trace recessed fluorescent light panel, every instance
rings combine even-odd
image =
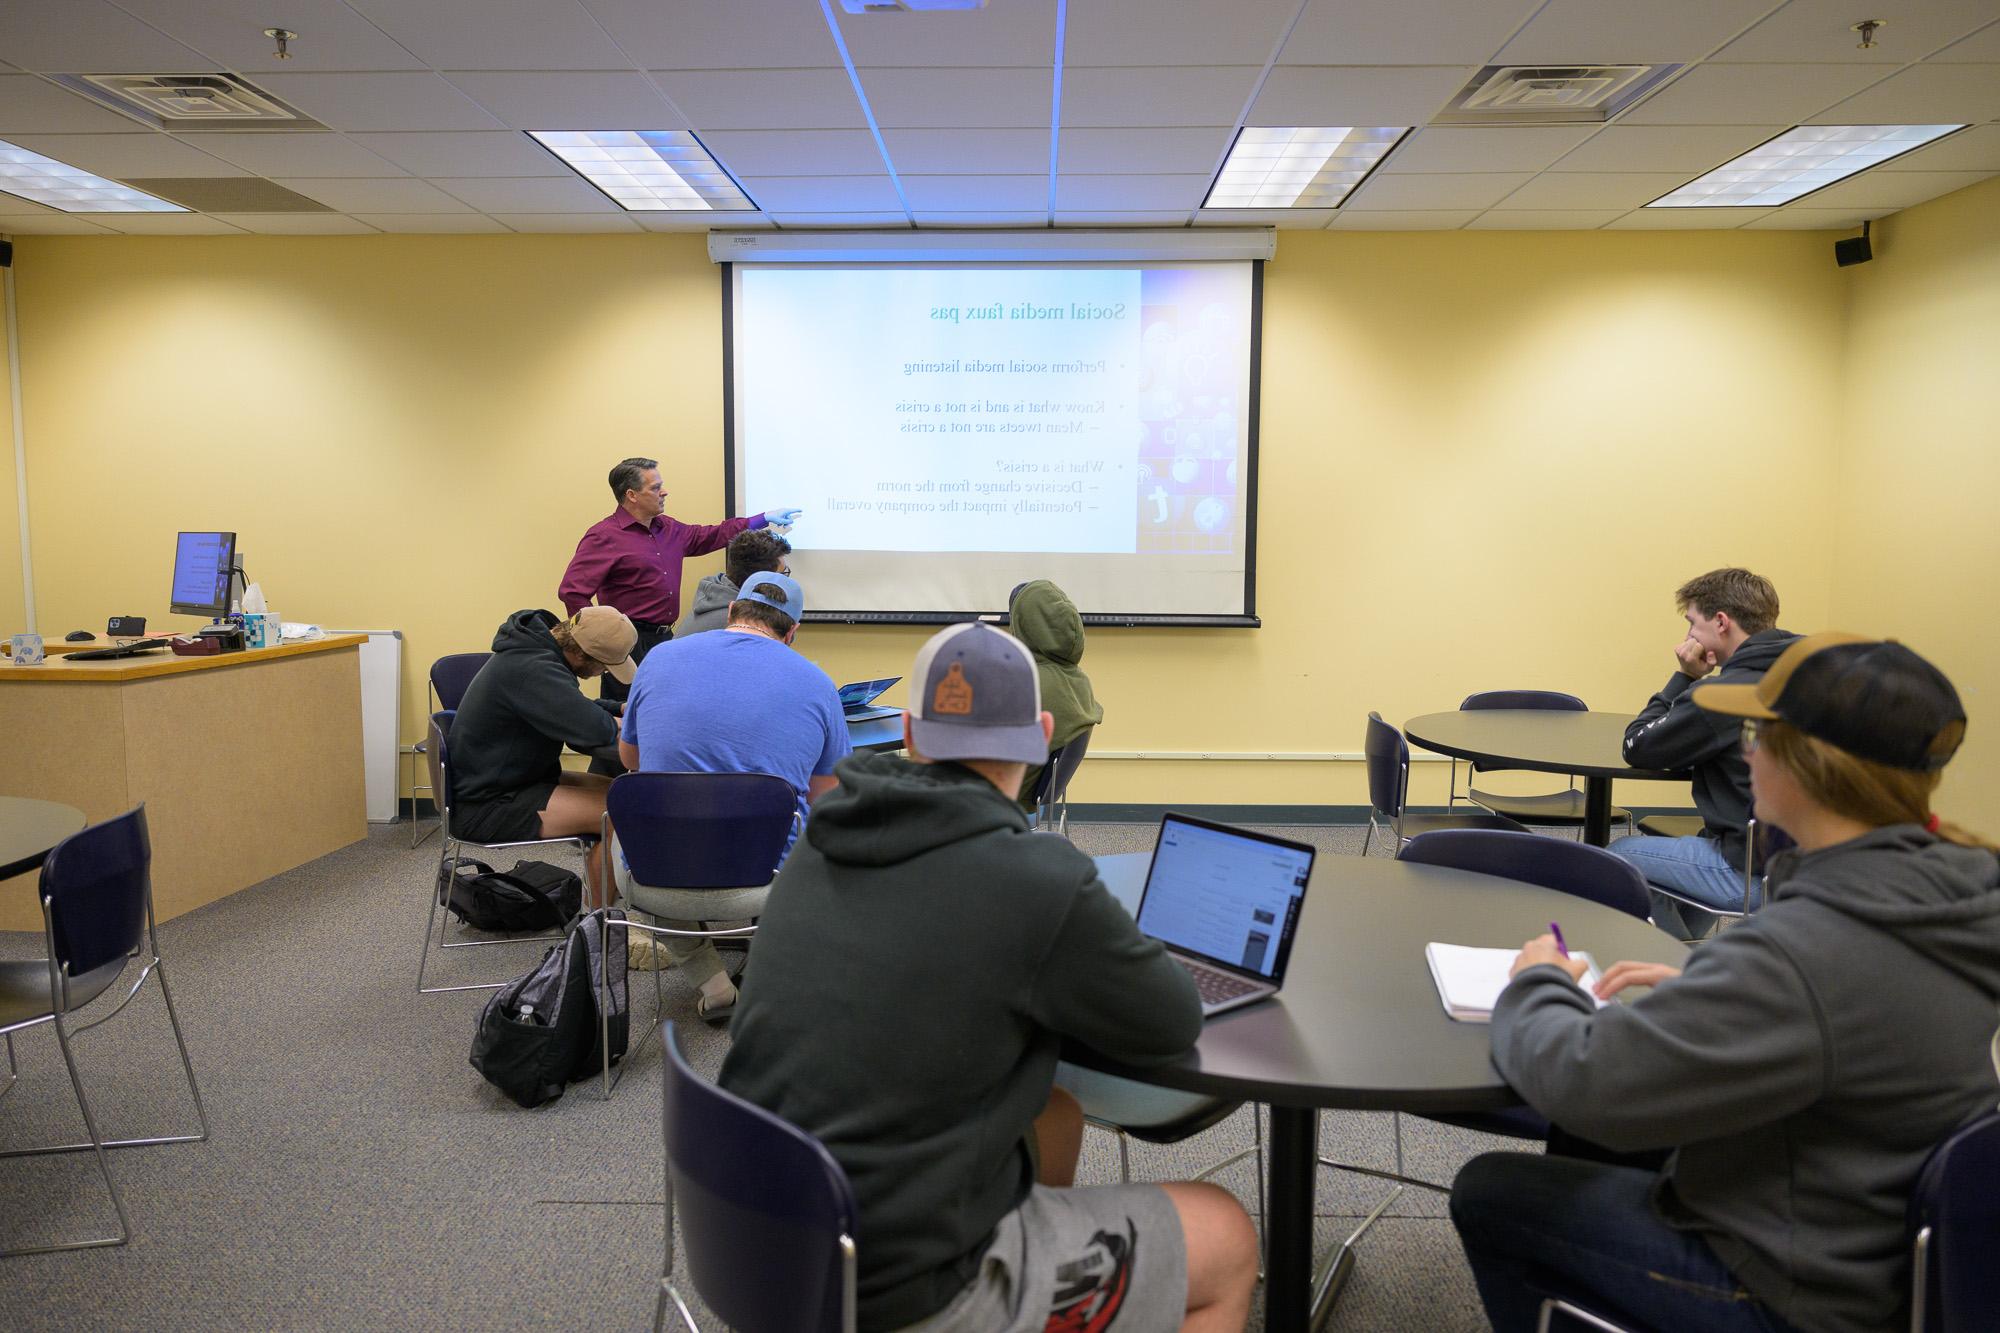
[[[0,140],[0,190],[67,213],[151,212],[189,211],[171,202]]]
[[[1962,129],[1964,125],[1868,126],[1813,125],[1794,128],[1654,201],[1648,207],[1776,207]]]
[[[628,211],[755,211],[756,207],[689,131],[548,132],[530,131],[532,136]]]
[[[1210,209],[1336,208],[1409,129],[1405,127],[1247,127],[1241,130],[1202,207]]]

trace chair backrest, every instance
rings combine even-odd
[[[842,1168],[818,1140],[775,1115],[704,1080],[690,1068],[680,1050],[675,1023],[667,1023],[662,1038],[666,1050],[663,1123],[670,1229],[678,1222],[692,1284],[710,1309],[740,1333],[827,1333],[854,1328],[856,1200]]]
[[[1976,1329],[1989,1329],[1995,1311],[2000,1311],[2000,1267],[1993,1262],[2000,1253],[2000,1112],[1989,1111],[1953,1133],[1931,1152],[1911,1194],[1908,1217],[1913,1250],[1912,1329],[1917,1333],[1970,1333]]]
[[[637,772],[616,777],[607,796],[607,812],[635,881],[651,888],[750,888],[769,883],[783,856],[797,813],[797,795],[788,781],[770,774]]]
[[[150,841],[144,806],[86,828],[61,841],[45,858],[40,875],[40,892],[47,905],[52,955],[65,974],[76,977],[135,951],[149,926],[150,890]]]
[[[1398,854],[1401,860],[1480,872],[1537,885],[1608,906],[1645,921],[1651,913],[1651,900],[1646,881],[1634,866],[1600,847],[1527,833],[1474,829],[1433,831],[1416,836]]]
[[[429,675],[430,685],[441,710],[457,710],[472,680],[491,657],[490,651],[447,655],[438,659],[431,666]]]
[[[1049,757],[1040,769],[1034,785],[1027,794],[1029,801],[1038,811],[1046,812],[1051,803],[1050,796],[1066,746],[1057,746],[1049,752]]]
[[[1407,787],[1409,749],[1401,731],[1383,721],[1379,713],[1370,711],[1368,717],[1364,751],[1371,807],[1389,819],[1400,819]]]
[[[1459,707],[1461,711],[1484,710],[1518,710],[1587,711],[1587,705],[1579,697],[1561,692],[1534,690],[1495,690],[1475,693],[1466,697]]]
[[[1094,729],[1092,725],[1052,752],[1037,783],[1035,801],[1041,820],[1053,819],[1056,810],[1066,798],[1067,789],[1086,755]]]
[[[448,784],[450,770],[447,758],[448,742],[456,710],[444,709],[433,713],[430,718],[425,753],[431,788],[441,814],[446,815],[454,804]]]

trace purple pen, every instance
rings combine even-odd
[[[1565,958],[1570,958],[1570,952],[1567,947],[1561,928],[1557,922],[1549,922],[1551,932],[1554,936],[1559,953]]]

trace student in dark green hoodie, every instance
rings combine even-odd
[[[1064,745],[1103,720],[1104,713],[1080,664],[1085,646],[1084,628],[1077,607],[1057,585],[1045,579],[1020,584],[1010,597],[1009,628],[1033,653],[1043,708],[1053,716],[1050,749]],[[1045,765],[1039,762],[1029,766],[1021,787],[1021,801],[1025,808],[1033,808],[1031,795]]]
[[[821,800],[771,890],[737,1006],[720,1084],[817,1136],[843,1166],[858,1199],[859,1325],[867,1333],[918,1327],[928,1333],[1040,1332],[1044,1327],[1241,1330],[1257,1270],[1256,1234],[1235,1198],[1209,1185],[1183,1184],[1071,1189],[1082,1126],[1075,1102],[1052,1087],[1059,1047],[1072,1038],[1128,1064],[1156,1063],[1185,1051],[1200,1033],[1201,1008],[1191,980],[1110,895],[1089,860],[1060,838],[1032,834],[1015,799],[1025,766],[1045,755],[1051,718],[1040,706],[1032,657],[1018,640],[986,625],[962,624],[935,636],[916,657],[906,731],[908,757],[858,754],[838,765],[839,787]]]

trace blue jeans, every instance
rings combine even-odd
[[[1534,1329],[1543,1298],[1558,1296],[1633,1330],[1702,1330],[1706,1333],[1785,1333],[1791,1326],[1747,1292],[1698,1234],[1675,1230],[1656,1217],[1647,1198],[1656,1176],[1649,1171],[1563,1157],[1494,1152],[1473,1159],[1460,1171],[1452,1188],[1450,1210],[1494,1333],[1523,1333]]]
[[[1649,883],[1726,911],[1743,911],[1744,904],[1743,867],[1730,864],[1713,841],[1701,836],[1664,837],[1641,834],[1614,839],[1606,849],[1636,867]],[[1653,897],[1653,918],[1662,928],[1687,940],[1704,935],[1712,922],[1704,914],[1657,893]],[[1752,906],[1759,896],[1753,893]]]

